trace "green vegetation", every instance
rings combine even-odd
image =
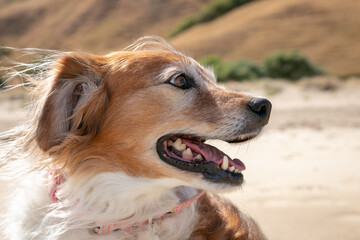
[[[0,58],[4,56],[6,56],[10,55],[11,51],[10,53],[10,50],[7,49],[0,46]]]
[[[219,82],[223,82],[229,80],[230,75],[232,68],[232,64],[228,62],[223,61],[221,58],[215,55],[210,55],[208,56],[203,58],[199,60],[199,63],[205,66],[208,66],[213,68],[215,75],[216,73],[217,81]]]
[[[212,67],[216,75],[218,82],[223,82],[232,79],[241,81],[242,80],[257,79],[264,76],[264,72],[261,67],[250,61],[246,60],[241,60],[234,62],[224,61],[219,57],[215,55],[210,55],[198,60],[203,65]]]
[[[215,55],[210,55],[200,59],[199,62],[203,65],[212,67],[219,82],[224,82],[230,80],[234,80],[238,81],[258,79],[263,77],[278,78],[282,78],[292,80],[292,81],[297,80],[303,77],[307,77],[325,74],[325,72],[317,66],[309,61],[306,57],[297,51],[293,50],[284,50],[272,53],[265,57],[261,65],[252,62],[247,60],[241,60],[234,62],[228,61],[224,61],[219,57]]]
[[[246,60],[240,60],[232,64],[231,69],[230,76],[229,74],[229,79],[244,80],[248,80],[257,79],[265,76],[264,70],[261,67],[254,63],[250,61]]]
[[[283,78],[293,80],[297,80],[303,77],[309,77],[324,74],[324,71],[314,64],[309,61],[304,55],[295,50],[289,50],[287,51],[279,51],[268,55],[263,61],[263,66],[265,70],[267,75],[272,78]]]
[[[169,35],[170,38],[175,36],[182,32],[183,31],[192,27],[200,23],[207,22],[211,21],[224,14],[237,7],[254,0],[213,0],[210,2],[197,14],[184,19]]]
[[[5,56],[9,55],[10,53],[10,51],[6,49],[1,46],[0,47],[0,61],[2,57]],[[3,78],[1,74],[2,73],[0,68],[0,89],[4,87],[4,82]]]

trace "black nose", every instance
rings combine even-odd
[[[267,124],[269,119],[272,106],[270,101],[264,98],[254,98],[250,100],[248,104],[249,109],[254,113],[260,118],[262,124],[265,125]]]

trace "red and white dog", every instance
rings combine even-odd
[[[144,37],[124,50],[104,56],[98,56],[81,53],[57,53],[54,60],[39,64],[35,72],[45,79],[36,82],[34,106],[28,122],[12,131],[3,134],[1,143],[2,173],[21,174],[16,183],[18,190],[12,198],[5,229],[9,239],[167,239],[265,239],[255,222],[238,211],[236,207],[214,194],[237,189],[242,185],[244,165],[239,159],[233,159],[218,149],[204,142],[209,139],[218,139],[233,143],[246,141],[255,137],[268,122],[271,106],[269,100],[226,90],[216,85],[216,79],[212,71],[203,67],[194,60],[177,51],[163,40],[156,37]]]

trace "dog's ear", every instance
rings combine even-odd
[[[104,63],[102,58],[91,55],[76,55],[72,54],[61,58],[56,64],[55,73],[52,83],[51,89],[46,98],[39,120],[36,133],[36,139],[39,146],[42,150],[47,151],[52,147],[60,145],[71,134],[74,136],[85,136],[89,139],[95,136],[99,128],[108,103],[108,92],[105,85],[102,80],[104,73]]]

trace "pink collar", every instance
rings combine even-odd
[[[61,185],[65,180],[65,176],[58,170],[51,170],[49,171],[48,180],[48,195],[51,201],[55,203],[58,202],[58,197],[57,199],[56,194]]]
[[[126,224],[122,221],[117,222],[109,224],[100,224],[92,229],[94,232],[101,235],[107,235],[119,231],[125,231],[127,232],[138,229],[143,226],[152,224],[160,222],[167,218],[171,217],[180,212],[202,196],[206,192],[202,191],[198,191],[198,193],[186,201],[181,202],[176,206],[172,208],[168,212],[157,218],[151,218],[146,220],[142,222],[138,222],[131,224]],[[62,183],[66,180],[64,175],[63,175],[57,170],[50,170],[48,178],[48,194],[51,201],[55,203],[58,202],[58,198],[56,196],[56,191],[60,188]],[[125,218],[127,219],[131,217]]]

